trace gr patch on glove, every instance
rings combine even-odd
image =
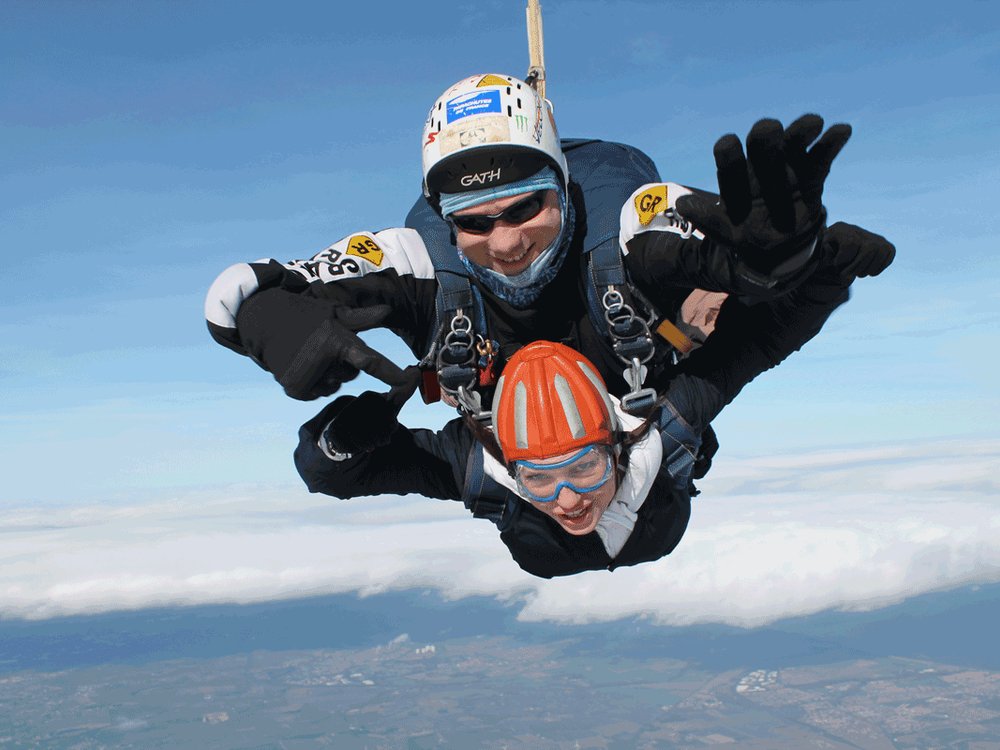
[[[822,193],[832,162],[852,134],[849,124],[835,124],[823,133],[823,119],[814,114],[806,114],[785,128],[775,119],[762,119],[752,127],[746,138],[746,157],[740,139],[732,133],[719,138],[714,149],[721,200],[716,204],[704,195],[693,194],[678,198],[677,210],[714,241],[733,248],[752,275],[780,278],[799,272],[809,261],[825,221]]]

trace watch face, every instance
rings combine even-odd
[[[327,436],[327,430],[324,430],[318,442],[318,445],[324,454],[330,459],[334,461],[343,461],[352,458],[352,454],[338,451]]]

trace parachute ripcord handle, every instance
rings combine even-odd
[[[528,0],[526,8],[526,17],[529,54],[529,67],[525,80],[538,94],[542,100],[546,101],[543,31],[540,3],[536,0]]]

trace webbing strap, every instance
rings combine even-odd
[[[625,285],[625,272],[620,249],[616,236],[611,239],[605,240],[591,250],[589,256],[591,274],[594,284],[600,289],[613,285],[620,287]]]
[[[685,421],[679,417],[670,403],[665,401],[658,422],[663,448],[664,459],[659,472],[662,477],[666,473],[678,488],[687,489],[700,445],[700,438],[695,435]]]
[[[436,276],[438,283],[438,315],[440,322],[448,322],[460,308],[466,312],[470,317],[479,317],[475,298],[472,286],[467,277],[445,270],[440,270],[436,268]]]
[[[626,274],[617,238],[605,241],[591,250],[587,256],[589,265],[587,298],[589,314],[596,331],[606,331],[616,355],[626,368],[623,374],[629,385],[629,391],[622,399],[623,409],[637,416],[646,416],[654,405],[657,395],[654,389],[643,387],[647,372],[645,365],[655,354],[655,344],[646,321],[636,311],[630,284],[626,283]]]
[[[668,320],[664,319],[659,324],[654,331],[684,355],[688,354],[693,350],[694,345],[690,338],[685,335],[678,327]]]
[[[485,470],[484,450],[475,443],[467,466],[462,498],[465,505],[475,517],[488,519],[498,526],[502,524],[505,507],[514,497],[510,491],[488,476]]]

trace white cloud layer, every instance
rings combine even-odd
[[[451,600],[480,594],[518,603],[520,619],[583,622],[643,616],[664,624],[726,623],[749,627],[829,609],[873,609],[930,591],[1000,580],[1000,439],[916,444],[737,460],[723,457],[702,486],[688,532],[674,554],[652,564],[549,581],[528,577],[511,561],[492,524],[474,519],[458,504],[412,497],[339,501],[292,488],[280,491],[237,488],[162,502],[110,507],[15,508],[0,511],[0,617],[38,618],[165,605],[250,602],[345,592],[373,593],[414,588],[433,589]]]

